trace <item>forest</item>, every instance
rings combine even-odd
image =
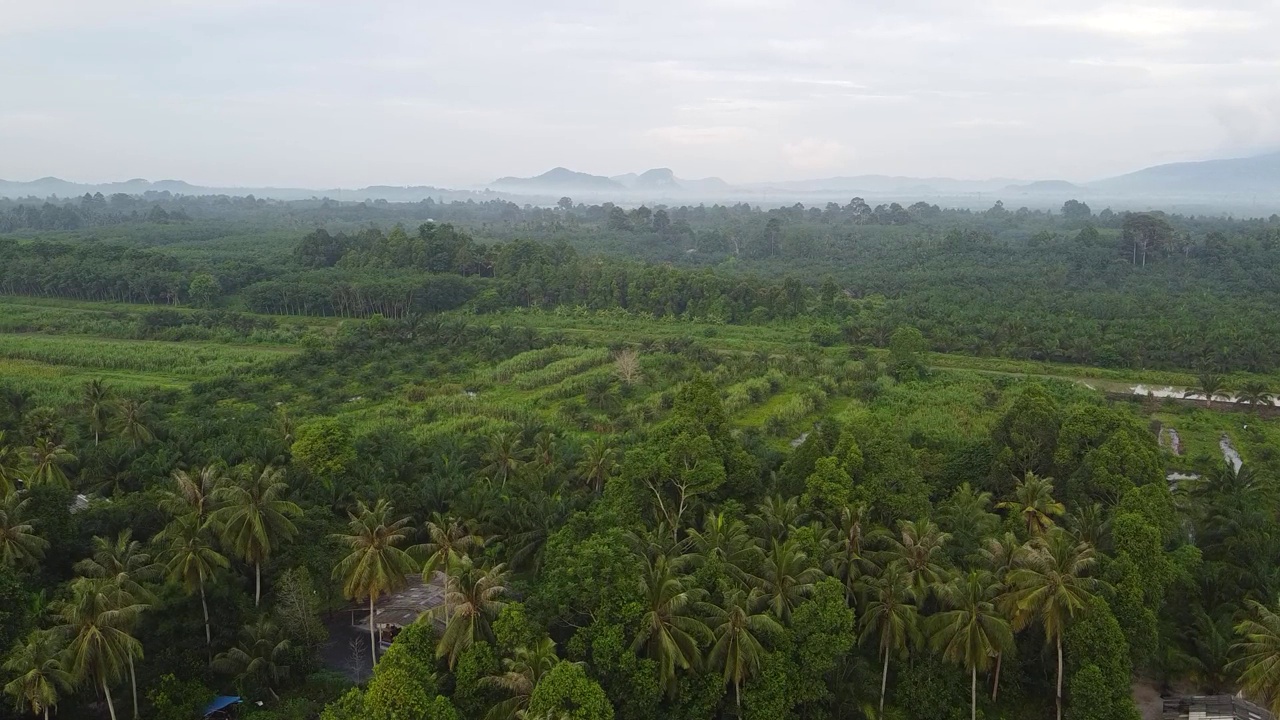
[[[241,697],[238,717],[254,720],[865,718],[1141,719],[1163,695],[1232,695],[1280,711],[1280,432],[1275,410],[1280,220],[1095,211],[1073,200],[1058,211],[944,209],[923,203],[766,207],[521,206],[505,201],[398,204],[149,195],[0,201],[0,653],[1,717],[199,718],[215,696]],[[424,582],[436,598],[390,640],[373,623],[379,601]]]

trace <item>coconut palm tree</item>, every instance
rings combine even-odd
[[[123,596],[110,581],[92,578],[79,578],[72,583],[72,597],[59,605],[57,610],[58,624],[54,629],[68,639],[66,651],[67,669],[78,682],[89,682],[103,691],[112,720],[117,720],[110,685],[121,677],[131,657],[142,657],[141,643],[127,631],[136,621],[141,606],[121,603]]]
[[[44,485],[49,485],[70,490],[70,483],[64,468],[67,464],[73,463],[78,459],[65,446],[45,437],[37,437],[25,451],[29,474],[27,480],[29,485],[33,487]]]
[[[1235,626],[1236,634],[1242,639],[1233,647],[1238,656],[1228,667],[1229,671],[1237,673],[1241,688],[1253,696],[1265,699],[1272,712],[1280,712],[1280,614],[1253,599],[1246,602],[1248,615]]]
[[[288,677],[291,668],[283,663],[290,647],[290,641],[283,637],[278,627],[268,619],[261,618],[255,622],[242,627],[238,645],[218,654],[212,662],[212,667],[216,671],[235,676],[236,683],[247,684],[254,688],[265,689],[274,699],[279,700],[273,686]]]
[[[597,494],[602,492],[604,485],[612,475],[617,463],[617,452],[604,437],[599,437],[586,447],[585,454],[576,468],[579,475],[590,489]]]
[[[431,579],[436,571],[442,572],[446,588],[450,587],[450,572],[462,557],[475,550],[483,548],[485,542],[484,538],[471,532],[459,519],[435,513],[425,526],[428,542],[409,548],[410,554],[419,557],[425,557],[424,565],[422,570],[424,578]],[[450,617],[449,597],[446,592],[444,616],[446,623]]]
[[[332,577],[343,582],[344,597],[355,600],[367,599],[369,604],[369,629],[372,665],[377,666],[377,643],[374,628],[374,608],[377,598],[383,593],[398,590],[406,585],[406,576],[418,568],[410,554],[399,548],[408,539],[410,518],[391,519],[393,508],[386,500],[378,500],[372,508],[360,502],[355,513],[349,515],[348,533],[334,536],[350,548],[350,553],[334,567]]]
[[[778,495],[765,498],[757,507],[757,512],[748,516],[752,531],[764,544],[773,539],[784,540],[799,522],[801,511],[797,497],[785,498]]]
[[[699,590],[687,588],[684,580],[677,570],[678,560],[671,560],[663,554],[653,559],[646,558],[642,576],[638,583],[643,599],[644,616],[631,648],[635,653],[642,649],[658,666],[660,681],[669,698],[673,697],[678,688],[677,667],[687,670],[697,668],[701,660],[699,649],[700,643],[709,640],[710,634],[705,624],[693,614],[698,605]]]
[[[296,504],[282,498],[289,489],[280,470],[267,466],[259,473],[242,474],[240,481],[218,487],[212,498],[221,506],[210,514],[210,518],[220,530],[224,540],[234,553],[255,567],[255,608],[261,604],[261,567],[271,556],[276,546],[291,539],[298,532],[291,519],[303,513]]]
[[[776,618],[785,623],[789,621],[791,612],[803,599],[811,593],[816,583],[824,577],[822,571],[805,554],[794,539],[779,542],[776,538],[771,540],[769,552],[765,553],[758,574],[748,578],[748,582],[759,591]]]
[[[539,683],[558,663],[555,644],[549,637],[544,637],[531,647],[519,647],[514,650],[511,658],[503,658],[504,671],[500,674],[480,679],[482,685],[496,688],[510,695],[508,699],[498,703],[485,716],[485,720],[518,720],[524,717],[524,711]]]
[[[1053,486],[1050,478],[1043,478],[1028,470],[1023,479],[1017,483],[1012,499],[998,504],[997,508],[1010,510],[1019,516],[1027,530],[1028,536],[1033,538],[1042,536],[1054,523],[1053,517],[1060,516],[1066,511],[1064,505],[1053,498]]]
[[[214,508],[213,495],[225,480],[224,468],[221,464],[211,463],[192,472],[177,469],[172,473],[173,487],[164,491],[164,495],[161,504],[164,510],[175,516],[190,513],[194,513],[198,520],[204,522]]]
[[[129,398],[120,402],[117,407],[116,427],[119,434],[130,442],[130,445],[134,450],[155,440],[155,436],[148,426],[147,415],[149,411],[149,403]]]
[[[452,587],[446,588],[446,598],[453,608],[451,618],[447,623],[437,649],[437,657],[447,657],[450,670],[454,667],[461,654],[478,640],[492,637],[491,624],[506,603],[500,600],[506,589],[507,573],[503,564],[486,568],[475,565],[469,557],[463,556],[458,564],[458,569],[452,579]]]
[[[726,684],[732,683],[735,691],[735,706],[741,708],[741,685],[757,673],[765,652],[760,639],[762,635],[782,632],[782,627],[762,608],[766,601],[756,593],[748,595],[738,589],[726,595],[723,607],[713,606],[709,624],[713,626],[712,633],[714,641],[707,654],[707,664],[710,669],[720,671]]]
[[[6,443],[5,431],[0,430],[0,498],[1,498],[16,490],[21,477],[21,468],[24,463],[24,459],[16,447]]]
[[[99,444],[101,433],[106,430],[111,411],[111,393],[109,389],[101,379],[93,379],[84,384],[81,396],[81,404],[86,413],[90,430],[94,436],[95,446]]]
[[[485,464],[480,472],[492,482],[496,481],[501,487],[505,487],[506,483],[517,474],[528,456],[528,451],[522,447],[520,432],[514,431],[496,433],[488,438],[487,447],[482,456],[482,460]]]
[[[33,525],[24,517],[29,501],[22,498],[18,492],[12,491],[0,498],[0,563],[10,567],[38,563],[44,556],[44,552],[48,547],[48,542],[36,534]]]
[[[1079,542],[1065,530],[1055,527],[1033,541],[1029,552],[1024,554],[1022,564],[1009,575],[1008,581],[1013,588],[1010,599],[1016,609],[1013,618],[1014,628],[1019,630],[1035,619],[1043,626],[1047,643],[1057,645],[1057,679],[1056,692],[1057,718],[1061,720],[1063,668],[1062,640],[1067,625],[1079,610],[1085,607],[1099,586],[1098,581],[1086,575],[1096,563],[1095,549],[1087,543]]]
[[[1239,389],[1239,400],[1247,403],[1254,407],[1264,405],[1269,406],[1274,405],[1275,395],[1269,392],[1268,386],[1265,382],[1257,381],[1250,381],[1241,385]]]
[[[1207,372],[1199,375],[1197,379],[1197,385],[1185,393],[1185,397],[1204,397],[1206,406],[1210,408],[1213,399],[1227,392],[1225,377],[1211,372]]]
[[[997,585],[995,602],[997,608],[1005,619],[1014,627],[1023,627],[1026,623],[1020,623],[1017,618],[1018,611],[1011,592],[1010,577],[1011,573],[1022,565],[1024,556],[1028,549],[1019,543],[1013,532],[1006,532],[1001,536],[988,539],[985,546],[979,551],[982,567],[991,574],[993,582]],[[997,701],[1002,663],[1004,650],[997,648],[993,675],[992,702]]]
[[[945,659],[962,665],[971,672],[971,719],[976,720],[977,674],[979,670],[986,670],[993,657],[1013,646],[1013,634],[1009,623],[996,607],[994,600],[1000,588],[988,572],[974,570],[944,587],[940,592],[944,604],[951,609],[937,613],[926,620],[927,631],[932,645]]]
[[[16,711],[29,710],[32,715],[43,716],[44,720],[48,720],[50,708],[56,707],[60,692],[70,691],[73,679],[63,666],[63,649],[55,632],[37,630],[31,633],[25,641],[14,646],[2,667],[15,675],[14,679],[4,686],[4,691],[13,697]]]
[[[879,577],[863,584],[866,598],[862,611],[860,641],[865,643],[869,639],[874,638],[878,646],[878,652],[883,658],[882,680],[878,715],[883,718],[889,661],[892,654],[906,651],[910,645],[918,643],[920,636],[918,609],[913,603],[914,597],[913,583],[909,574],[899,563],[889,563]]]
[[[885,536],[883,530],[874,526],[870,520],[867,507],[861,504],[841,508],[836,517],[837,535],[835,545],[828,555],[827,572],[841,581],[845,585],[847,599],[852,602],[863,576],[876,570],[877,566],[873,559],[870,546]]]
[[[899,538],[890,538],[888,552],[889,562],[898,562],[907,574],[915,598],[923,603],[932,589],[941,586],[950,577],[950,570],[946,563],[944,547],[951,537],[949,533],[944,533],[931,521],[926,520],[921,522],[905,521],[899,522]]]
[[[701,531],[692,529],[688,531],[688,536],[696,553],[692,558],[704,565],[712,564],[721,569],[732,579],[742,583],[746,582],[747,575],[754,572],[762,553],[750,536],[743,521],[728,517],[725,513],[708,512]],[[664,531],[661,536],[667,537]]]
[[[229,567],[229,562],[214,546],[207,526],[195,513],[176,517],[156,538],[163,548],[161,558],[165,574],[170,580],[180,582],[188,594],[198,590],[202,606],[207,646],[211,649],[211,629],[206,594],[206,585],[211,582],[218,569]]]

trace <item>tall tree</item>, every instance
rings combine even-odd
[[[980,550],[980,559],[985,570],[991,574],[992,580],[996,585],[996,606],[1004,618],[1014,627],[1022,627],[1026,624],[1018,620],[1018,609],[1012,593],[1013,588],[1010,579],[1011,574],[1023,564],[1023,556],[1028,550],[1020,544],[1012,532],[1005,532],[1003,535],[988,539],[985,546]],[[1005,653],[1003,649],[997,649],[995,659],[995,668],[993,673],[992,700],[994,703],[998,698],[1002,662]]]
[[[1042,537],[1054,523],[1053,517],[1062,516],[1065,511],[1064,505],[1053,498],[1053,487],[1051,479],[1039,477],[1029,470],[1015,488],[1012,499],[998,504],[997,508],[1009,510],[1020,518],[1030,538]]]
[[[1099,583],[1086,575],[1096,563],[1095,551],[1089,544],[1078,541],[1065,530],[1056,527],[1033,541],[1030,551],[1024,555],[1022,565],[1010,574],[1009,582],[1013,587],[1011,600],[1016,608],[1013,627],[1020,630],[1033,620],[1040,621],[1048,643],[1057,645],[1057,676],[1056,695],[1057,717],[1061,720],[1063,669],[1062,637],[1068,623],[1092,598]]]
[[[45,437],[37,437],[25,452],[28,468],[28,484],[33,487],[45,485],[70,489],[70,483],[64,465],[76,462],[77,458],[65,446]]]
[[[519,720],[524,717],[523,713],[539,683],[558,663],[555,644],[549,637],[544,637],[529,647],[521,646],[514,649],[512,657],[503,659],[503,670],[501,674],[486,677],[481,680],[481,684],[500,689],[511,696],[507,699],[499,702],[485,716],[485,720]]]
[[[914,592],[910,574],[898,563],[890,563],[876,579],[865,583],[866,602],[862,611],[860,640],[865,643],[869,639],[874,638],[878,646],[879,655],[883,656],[883,665],[879,709],[880,718],[884,718],[884,706],[890,657],[896,653],[905,652],[911,644],[919,643],[920,635],[918,609],[914,602]]]
[[[765,554],[757,575],[749,578],[749,582],[761,592],[774,616],[785,623],[790,621],[791,612],[803,599],[811,593],[816,583],[822,579],[823,573],[805,554],[793,538],[780,542],[773,538],[769,551]]]
[[[225,541],[236,555],[255,567],[255,606],[259,606],[261,598],[261,565],[268,560],[278,545],[289,540],[298,532],[291,518],[302,514],[301,508],[282,497],[289,491],[281,470],[268,466],[259,473],[245,473],[238,481],[218,488],[213,497],[221,506],[210,514],[210,518],[219,528]]]
[[[426,543],[410,548],[410,555],[425,557],[423,571],[424,580],[429,581],[437,570],[443,574],[446,589],[450,587],[451,570],[469,553],[484,546],[484,538],[474,533],[456,517],[445,517],[436,512],[431,520],[426,523],[425,529],[428,539]],[[450,617],[449,594],[446,590],[444,610],[446,624]]]
[[[106,430],[112,410],[111,401],[111,393],[109,389],[101,379],[92,379],[83,385],[81,397],[81,404],[86,414],[90,431],[93,433],[95,446],[99,444],[100,434]]]
[[[0,499],[16,490],[21,477],[21,470],[24,463],[24,458],[17,448],[6,442],[6,432],[0,429]]]
[[[1248,615],[1236,625],[1235,630],[1240,639],[1234,648],[1238,658],[1226,667],[1229,671],[1237,673],[1241,688],[1255,697],[1264,699],[1272,712],[1280,712],[1280,614],[1257,601],[1251,600],[1246,603]]]
[[[416,564],[411,556],[399,547],[408,539],[410,518],[391,519],[393,507],[384,500],[379,499],[372,508],[360,502],[355,513],[349,515],[348,533],[335,536],[350,548],[350,553],[336,565],[332,577],[342,581],[344,596],[354,600],[368,599],[369,615],[368,619],[372,666],[376,667],[378,646],[374,629],[375,602],[382,593],[398,590],[406,585],[406,576],[416,569]]]
[[[71,598],[61,603],[57,610],[58,624],[54,629],[68,639],[66,652],[69,672],[80,682],[89,682],[103,691],[112,720],[117,720],[110,687],[124,672],[130,657],[141,657],[141,643],[126,630],[135,623],[140,606],[119,603],[122,597],[110,581],[91,578],[80,578],[72,583]]]
[[[129,398],[118,403],[116,423],[120,436],[128,440],[132,448],[136,449],[155,440],[154,434],[148,425],[149,403]]]
[[[612,475],[617,463],[617,452],[604,437],[599,437],[587,446],[584,455],[577,466],[577,472],[591,490],[597,494],[601,493],[605,484]]]
[[[757,594],[748,595],[740,591],[733,591],[725,597],[723,607],[713,605],[710,621],[714,641],[707,655],[707,663],[710,668],[721,672],[724,684],[733,684],[735,695],[735,705],[741,708],[741,686],[759,671],[765,651],[760,638],[766,634],[781,633],[783,628],[762,608],[766,600]]]
[[[488,567],[476,566],[469,557],[463,556],[458,564],[458,570],[452,579],[452,586],[446,589],[446,598],[453,608],[453,612],[442,636],[437,651],[437,656],[447,658],[449,667],[453,668],[461,654],[479,640],[492,638],[491,624],[501,610],[505,603],[500,599],[506,590],[507,573],[504,564]]]
[[[950,570],[946,563],[944,547],[951,537],[949,533],[944,533],[931,521],[926,520],[921,522],[905,521],[899,522],[899,538],[891,538],[889,553],[893,562],[898,562],[906,572],[915,598],[922,603],[928,595],[947,581],[950,575]]]
[[[210,463],[191,472],[184,470],[175,470],[172,475],[173,487],[165,490],[161,504],[163,509],[176,516],[192,512],[202,524],[214,508],[213,495],[225,480],[222,464]]]
[[[46,540],[36,534],[33,525],[25,518],[30,501],[24,498],[16,491],[11,491],[0,498],[0,562],[9,567],[36,563],[42,559],[49,544]]]
[[[37,630],[32,632],[25,641],[16,645],[5,660],[3,668],[16,676],[4,686],[5,692],[14,698],[16,711],[24,710],[48,720],[50,709],[56,707],[60,693],[71,689],[73,678],[63,667],[63,649],[55,632]]]
[[[988,572],[974,570],[945,587],[940,593],[945,605],[951,609],[937,613],[926,621],[931,643],[947,660],[960,664],[971,672],[971,719],[976,720],[977,688],[977,674],[979,670],[986,670],[993,657],[1013,646],[1013,634],[1009,623],[997,609],[994,601],[1000,588]]]
[[[265,618],[261,618],[255,622],[242,627],[238,645],[218,654],[211,665],[215,671],[233,675],[238,683],[248,683],[253,687],[266,690],[274,699],[280,700],[273,687],[289,676],[290,668],[285,663],[291,643],[273,622]]]
[[[699,589],[688,589],[678,570],[679,561],[660,554],[653,558],[645,558],[644,572],[638,584],[643,595],[643,615],[632,645],[632,651],[644,650],[645,654],[657,664],[661,683],[668,696],[673,698],[679,685],[676,667],[687,670],[699,668],[701,660],[700,644],[709,640],[710,634],[705,624],[694,613],[698,606]]]
[[[202,522],[195,513],[180,516],[171,521],[157,537],[163,548],[161,558],[166,575],[171,580],[180,582],[188,594],[198,590],[202,606],[207,647],[212,650],[210,621],[205,587],[213,578],[218,569],[229,567],[229,562],[213,545],[207,523]]]

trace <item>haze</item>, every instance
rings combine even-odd
[[[1093,179],[1161,162],[1242,154],[1274,148],[1280,140],[1280,48],[1275,42],[1280,3],[1259,1],[1119,3],[908,0],[860,2],[763,0],[660,0],[622,4],[567,0],[531,2],[287,2],[126,0],[110,3],[5,1],[0,26],[0,65],[7,69],[0,109],[0,178],[24,180],[50,175],[81,181],[177,178],[208,185],[355,186],[374,184],[472,185],[504,175],[534,175],[556,165],[607,175],[666,165],[683,177],[718,175],[734,183],[872,173],[928,176]]]

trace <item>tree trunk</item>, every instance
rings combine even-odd
[[[206,597],[203,575],[199,575],[199,587],[204,619],[204,626],[205,630],[207,647],[211,651],[211,634],[209,614]]]
[[[261,588],[261,566],[259,562],[255,564],[255,608],[260,606]]]
[[[377,643],[374,631],[374,606],[376,595],[371,592],[369,606],[370,610],[369,619],[369,628],[371,647],[371,666],[376,669],[377,657]]]
[[[887,674],[889,666],[889,660],[890,654],[888,649],[886,647],[882,676],[881,693],[879,707],[879,717],[883,720],[884,714],[884,705],[887,682]]]
[[[104,678],[102,682],[102,687],[108,707],[110,716],[112,720],[117,720],[109,688]]]
[[[136,675],[133,656],[130,653],[128,658],[132,693],[133,715],[134,720],[138,719],[138,709],[137,688]]]
[[[444,581],[444,595],[445,617],[446,626],[451,618],[451,605],[449,600],[450,586],[448,568],[448,560],[446,557],[446,566],[443,573]]]
[[[971,670],[971,720],[976,720],[976,664]]]
[[[1058,669],[1056,695],[1056,700],[1057,720],[1061,720],[1062,716],[1062,691],[1063,669],[1063,661],[1062,638],[1060,633],[1057,639],[1057,659]]]
[[[1002,657],[1002,653],[997,653],[996,658],[996,663],[992,695],[992,700],[993,702],[997,701],[1001,669]]]

